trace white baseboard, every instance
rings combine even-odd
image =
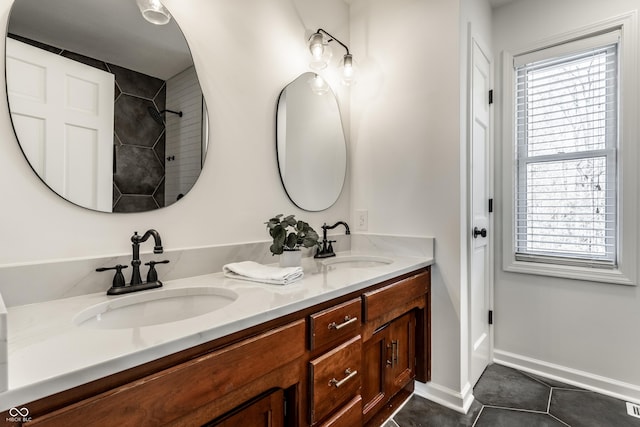
[[[636,385],[578,370],[512,353],[495,349],[493,353],[495,363],[552,379],[623,400],[640,404],[640,387]]]
[[[444,386],[436,384],[432,382],[424,383],[416,381],[415,384],[414,394],[461,413],[466,414],[474,399],[471,386],[468,382],[460,393],[456,391]]]

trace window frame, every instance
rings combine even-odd
[[[636,11],[547,39],[523,48],[502,52],[503,95],[502,100],[502,172],[503,176],[502,230],[503,271],[627,285],[637,285],[638,207],[638,175],[636,170],[640,163],[637,150],[638,94],[639,86],[637,81],[637,18]],[[618,220],[617,261],[615,266],[604,266],[597,263],[564,263],[553,260],[546,262],[542,259],[528,260],[524,257],[516,258],[516,242],[515,227],[517,202],[515,192],[517,183],[518,161],[515,138],[517,126],[516,117],[515,83],[517,76],[513,58],[571,42],[592,37],[616,30],[620,31],[620,39],[618,47],[619,66],[618,135],[617,173],[618,207]]]
[[[611,252],[601,256],[591,256],[540,249],[526,250],[529,234],[521,231],[530,227],[527,218],[523,218],[522,209],[527,208],[528,182],[527,166],[532,165],[601,158],[605,158],[606,170],[605,211],[604,216],[608,217],[604,227],[611,226],[604,238],[617,242],[618,237],[617,192],[618,182],[617,163],[618,133],[617,129],[619,112],[618,62],[619,30],[602,36],[591,37],[543,50],[545,57],[520,61],[522,65],[514,64],[516,76],[522,86],[528,75],[526,64],[533,64],[533,73],[552,67],[593,57],[590,50],[599,48],[605,57],[607,73],[614,76],[615,85],[612,91],[608,86],[606,94],[602,95],[605,105],[603,122],[608,123],[608,129],[605,133],[605,147],[587,150],[569,151],[565,153],[547,153],[539,155],[530,155],[522,144],[527,140],[529,98],[526,91],[521,95],[516,94],[516,104],[521,106],[522,110],[518,109],[515,141],[516,147],[517,175],[515,188],[516,196],[516,260],[533,262],[545,262],[564,265],[593,266],[598,265],[608,269],[614,267],[617,260],[617,245]],[[616,61],[608,63],[607,57],[613,49]],[[614,109],[609,111],[606,105],[613,99]],[[542,61],[552,61],[544,66],[536,65]],[[610,200],[615,201],[613,205],[609,205]],[[533,56],[543,55],[536,52]]]

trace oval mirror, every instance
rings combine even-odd
[[[186,40],[172,17],[167,25],[155,25],[145,20],[134,0],[15,0],[9,17],[6,44],[6,74],[8,102],[14,129],[22,150],[34,171],[55,192],[76,205],[104,212],[139,212],[160,208],[174,203],[190,190],[200,173],[207,143],[207,117],[201,90]]]
[[[277,156],[280,176],[287,195],[296,206],[307,211],[319,211],[327,209],[336,202],[343,188],[346,172],[346,144],[339,107],[334,92],[314,73],[309,72],[301,75],[283,89],[280,95],[277,106],[276,140]]]

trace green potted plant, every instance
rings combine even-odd
[[[300,220],[296,220],[294,215],[289,215],[283,218],[283,214],[279,214],[269,220],[266,224],[269,233],[273,240],[270,250],[273,255],[280,255],[280,265],[284,267],[287,266],[299,266],[301,259],[301,247],[309,248],[318,245],[319,236],[316,231],[307,223]]]

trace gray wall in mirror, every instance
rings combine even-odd
[[[16,118],[20,95],[11,91],[10,54],[7,47],[7,75],[9,104],[17,137],[33,169],[50,188],[71,202],[84,207],[107,212],[140,212],[160,208],[174,203],[192,187],[200,172],[206,147],[206,127],[208,123],[202,95],[187,43],[174,19],[166,26],[154,26],[143,19],[133,0],[49,0],[43,9],[41,0],[15,0],[8,23],[10,37],[64,57],[113,74],[114,78],[112,147],[109,160],[112,164],[107,179],[111,182],[110,203],[97,205],[56,184],[38,163],[26,145],[33,132]],[[184,112],[182,117],[167,112],[154,118],[152,112],[158,113],[166,109]],[[95,152],[80,162],[84,167],[95,162]]]
[[[345,179],[347,158],[346,143],[339,107],[335,95],[331,89],[323,93],[317,93],[312,90],[312,83],[317,74],[309,72],[301,75],[283,89],[278,100],[276,124],[276,139],[277,157],[281,180],[288,196],[295,205],[307,211],[322,211],[333,205],[341,194]]]

